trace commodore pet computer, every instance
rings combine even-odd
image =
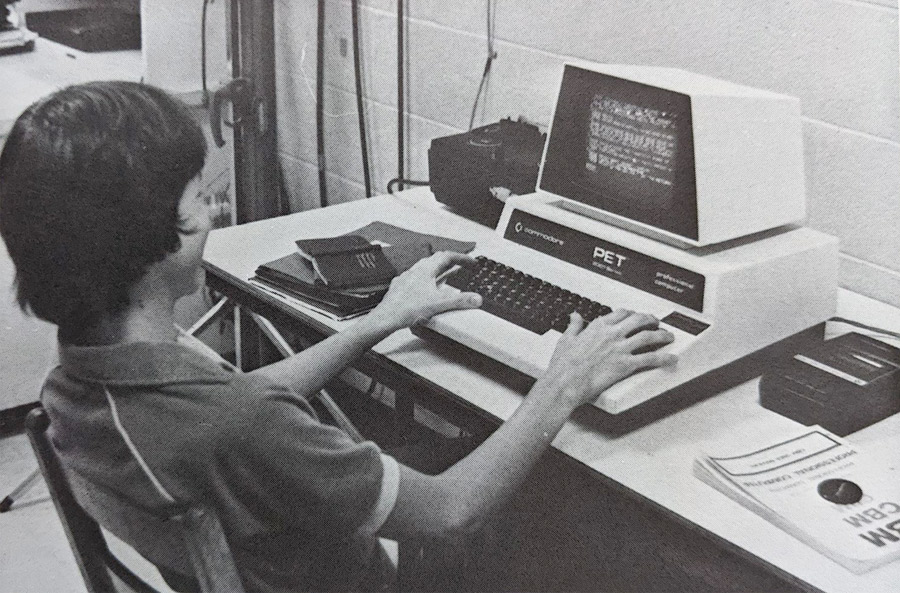
[[[473,255],[481,256],[482,267],[449,282],[461,289],[482,292],[485,304],[481,310],[456,311],[433,317],[427,328],[536,378],[545,371],[570,311],[577,310],[590,320],[616,307],[651,313],[676,337],[664,348],[680,356],[677,366],[637,373],[602,393],[595,405],[611,414],[619,413],[827,320],[836,310],[837,239],[798,225],[805,213],[803,154],[799,102],[793,98],[671,68],[585,64],[565,64],[536,193],[507,199],[493,241],[480,242]]]
[[[603,66],[591,70],[567,64],[564,70],[539,184],[541,190],[567,199],[560,205],[663,241],[686,247],[714,244],[803,220],[805,213],[802,134],[798,99],[669,68],[629,66]]]

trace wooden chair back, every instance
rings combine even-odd
[[[48,436],[49,419],[43,408],[36,408],[26,417],[26,430],[89,593],[117,591],[112,576],[137,593],[150,593],[154,590],[120,562],[109,550],[101,526],[129,545],[163,571],[193,577],[196,581],[196,589],[203,593],[240,592],[244,590],[227,541],[217,516],[211,510],[197,506],[166,505],[151,509],[139,507],[112,490],[93,483],[75,472],[64,470]]]

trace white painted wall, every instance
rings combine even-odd
[[[140,4],[142,47],[144,70],[144,82],[160,87],[194,105],[202,102],[202,45],[201,40],[203,1],[187,2],[180,0],[142,0]],[[206,59],[207,69],[206,76],[208,89],[213,90],[230,80],[230,69],[227,59],[228,27],[227,0],[220,0],[208,4],[206,21],[207,33]]]
[[[550,119],[559,67],[567,56],[597,61],[673,66],[799,97],[803,105],[809,225],[842,238],[841,285],[900,307],[900,86],[898,82],[898,0],[713,0],[634,2],[623,0],[497,0],[497,52],[483,123],[521,114],[544,124]],[[485,0],[470,2],[408,0],[409,110],[408,169],[415,178],[427,179],[427,149],[430,139],[465,129],[485,59]],[[280,151],[293,207],[299,210],[318,204],[314,104],[316,36],[316,3],[279,0],[277,6]],[[363,194],[353,82],[349,1],[328,0],[326,112],[330,202],[362,198]],[[394,0],[361,0],[367,104],[375,184],[382,193],[388,180],[396,175],[396,25]],[[341,39],[346,39],[347,56],[340,55]]]

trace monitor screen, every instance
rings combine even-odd
[[[541,189],[607,212],[690,239],[698,239],[698,222],[690,96],[680,93],[573,66],[566,65],[564,72],[541,178]]]

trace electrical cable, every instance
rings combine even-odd
[[[398,100],[398,176],[387,183],[387,192],[392,194],[406,186],[427,186],[431,184],[427,181],[412,180],[404,177],[405,103],[404,75],[405,67],[404,40],[404,15],[403,0],[398,0],[398,12],[397,16],[398,28],[397,45],[398,49],[397,62],[398,66],[397,77],[398,88],[397,92]],[[487,45],[487,57],[484,69],[470,116],[469,129],[473,128],[475,116],[480,99],[487,86],[490,77],[492,64],[498,55],[494,46],[496,22],[496,0],[488,0],[486,15]]]
[[[302,75],[301,78],[308,93],[311,100],[316,103],[316,92],[310,84],[308,78],[310,77],[305,67],[307,50],[308,43],[304,42],[300,51],[300,58],[297,66]],[[339,113],[330,112],[323,108],[323,113],[325,117],[334,119],[352,116],[356,117],[358,114],[355,108],[353,110]]]
[[[430,186],[430,181],[406,179],[394,178],[389,181],[387,185],[387,190],[389,194],[394,194],[401,185],[418,186]]]
[[[496,0],[487,0],[486,32],[487,48],[487,57],[482,75],[470,115],[469,130],[473,130],[477,109],[483,93],[487,95],[487,87],[491,73],[492,64],[498,55],[494,46],[496,18]]]
[[[405,17],[404,19],[405,10],[403,0],[397,0],[397,118],[398,145],[397,149],[398,159],[398,174],[396,178],[402,187],[405,176],[405,156],[404,152],[405,138],[405,91],[404,84],[405,72],[404,31]]]
[[[324,125],[324,69],[325,29],[325,0],[318,0],[317,45],[316,97],[317,156],[320,197],[320,206],[324,207],[328,205],[326,169],[325,164]]]
[[[285,215],[290,213],[290,200],[287,191],[287,182],[285,178],[284,168],[280,158],[276,158],[276,168],[278,179],[277,206],[279,215]]]
[[[891,337],[896,339],[900,339],[900,332],[896,332],[882,328],[865,324],[857,321],[841,317],[832,317],[827,321],[841,323],[853,326],[879,334],[886,337]]]
[[[361,49],[359,25],[359,0],[351,0],[353,54],[358,116],[361,153],[365,192],[367,198],[373,196],[372,191],[367,142],[367,132],[365,118],[362,74],[361,63]]]
[[[405,10],[403,0],[398,0],[397,11],[397,105],[398,117],[397,121],[398,141],[398,175],[387,183],[387,191],[393,195],[398,188],[402,190],[406,185],[417,186],[427,186],[431,184],[427,181],[420,181],[405,178],[405,86],[404,82],[406,65],[404,33],[405,23]]]
[[[359,31],[359,0],[351,0],[352,33],[354,68],[357,102],[358,121],[365,191],[366,198],[371,198],[372,193],[368,154],[363,91],[361,68],[361,47]],[[376,380],[372,377],[366,392],[366,397],[373,397],[375,389],[378,384]]]
[[[202,106],[206,108],[209,104],[209,98],[207,78],[207,20],[208,6],[214,0],[203,0],[201,22],[201,72],[202,94]]]
[[[426,186],[431,184],[427,181],[418,181],[405,178],[405,117],[406,113],[405,100],[405,69],[406,65],[404,33],[405,23],[405,10],[403,0],[398,0],[397,13],[397,102],[398,118],[397,122],[398,140],[398,176],[388,182],[387,189],[390,194],[395,193],[397,187],[403,190],[405,185],[418,186]]]

